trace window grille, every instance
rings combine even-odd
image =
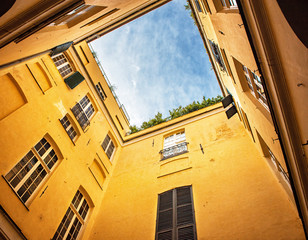
[[[187,145],[185,133],[186,132],[182,131],[169,136],[167,136],[164,140],[164,145],[163,150],[160,151],[160,152],[162,156],[162,160],[178,155],[182,154],[186,152],[187,152]]]
[[[218,45],[213,42],[214,41],[209,40],[209,41],[211,48],[213,54],[215,59],[219,66],[221,70],[226,72],[226,68],[224,63],[223,60],[222,56],[219,49]]]

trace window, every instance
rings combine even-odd
[[[237,7],[237,5],[236,0],[220,0],[223,7],[227,7],[228,8],[233,7]]]
[[[73,69],[68,60],[63,53],[60,53],[53,56],[52,55],[52,59],[56,66],[61,76],[64,78],[69,75],[69,74],[73,72]]]
[[[163,149],[160,153],[162,154],[162,160],[178,155],[182,154],[186,152],[187,152],[187,144],[184,130],[180,132],[176,133],[166,137],[165,136]]]
[[[221,70],[226,72],[226,68],[224,63],[223,60],[222,56],[219,49],[218,45],[213,42],[214,41],[209,40],[209,41],[211,48],[213,54],[215,59],[219,66]]]
[[[250,90],[253,94],[254,95],[255,95],[253,86],[250,76],[250,70],[245,66],[243,66],[244,73],[246,80],[248,86]]]
[[[158,199],[157,223],[156,230],[156,240],[163,240],[167,239],[174,240],[193,240],[197,239],[196,234],[194,214],[192,195],[192,190],[191,186],[186,186],[184,187],[176,188],[163,193],[159,194]]]
[[[198,0],[194,0],[196,6],[199,12],[203,12],[202,11],[200,4]]]
[[[50,143],[49,143],[44,136],[14,167],[6,174],[5,178],[12,188],[17,194],[23,203],[26,203],[41,183],[46,176],[50,173],[58,159],[58,157],[55,152]]]
[[[72,141],[74,143],[77,139],[78,135],[77,132],[73,126],[70,120],[69,119],[68,115],[67,115],[63,117],[60,121],[65,130]]]
[[[268,107],[268,106],[264,90],[260,77],[258,76],[254,73],[252,73],[254,81],[255,87],[256,85],[256,90],[257,96],[256,96],[261,103],[266,106],[267,109]]]
[[[93,115],[95,111],[95,110],[88,96],[86,96],[83,98],[71,109],[74,115],[80,126],[84,131],[89,124],[90,126],[90,120]]]
[[[261,81],[261,78],[254,73],[245,66],[243,65],[244,74],[245,76],[248,87],[250,90],[253,96],[258,99],[259,102],[267,109],[268,109],[267,99],[266,98],[263,85]]]
[[[276,167],[278,171],[289,184],[290,182],[289,177],[287,172],[285,172],[285,171],[281,165],[272,152],[269,148],[267,148],[268,150],[271,161],[273,162],[275,167]]]
[[[100,82],[98,82],[95,86],[97,92],[101,100],[104,101],[107,97],[107,96],[102,87]]]
[[[70,240],[77,239],[79,233],[82,227],[85,223],[86,217],[89,211],[89,205],[82,193],[78,190],[73,199],[60,224],[55,234],[52,239],[54,240],[63,239],[68,239]]]
[[[107,134],[102,144],[103,145],[101,145],[105,152],[108,158],[110,159],[113,154],[113,153],[115,150],[115,146],[112,140],[108,134]]]

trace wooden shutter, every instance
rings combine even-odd
[[[196,238],[193,206],[191,190],[191,186],[186,186],[178,188],[159,194],[158,202],[157,225],[156,236],[156,240],[195,240]]]
[[[69,89],[73,89],[77,86],[85,79],[81,73],[77,71],[71,75],[64,80],[64,82],[71,88]]]

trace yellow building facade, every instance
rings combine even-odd
[[[308,96],[304,86],[307,81],[305,76],[307,55],[307,41],[305,41],[306,31],[301,28],[299,23],[305,21],[304,12],[308,3],[297,3],[296,7],[281,1],[235,1],[213,0],[197,0],[189,2],[195,21],[205,45],[223,92],[232,95],[236,110],[257,146],[263,150],[264,155],[272,155],[280,163],[276,165],[280,172],[289,179],[296,197],[295,199],[307,229],[308,217],[307,204],[308,200],[307,195],[308,184],[307,173],[308,166],[307,155],[307,105],[302,101]]]
[[[18,1],[0,19],[0,25],[11,32],[1,39],[0,95],[2,106],[0,111],[1,153],[0,169],[2,177],[0,181],[0,239],[208,239],[305,239],[305,195],[305,163],[294,148],[290,151],[296,139],[286,136],[289,119],[281,118],[284,107],[277,107],[278,92],[271,87],[275,82],[266,70],[266,65],[261,67],[255,57],[256,45],[252,46],[247,29],[238,8],[243,8],[245,13],[255,5],[240,0],[239,5],[234,1],[196,0],[189,3],[225,98],[223,102],[129,135],[129,116],[113,91],[107,77],[93,55],[88,42],[167,2],[161,1],[67,1],[51,6],[42,1],[30,1],[23,5]],[[304,114],[296,109],[296,123],[300,128],[301,138],[305,139]],[[70,15],[78,12],[79,7],[87,11],[75,20]],[[18,20],[18,15],[28,17],[28,22],[23,27]],[[268,15],[274,14],[268,9],[277,9],[277,5],[267,6]],[[39,5],[45,11],[38,15],[35,10]],[[286,78],[286,82],[291,85],[292,79]],[[300,101],[300,97],[295,97],[294,102]],[[249,13],[246,20],[251,21]],[[296,171],[294,164],[301,170]]]
[[[131,135],[125,136],[128,129],[128,119],[114,97],[87,44],[83,42],[61,53],[55,52],[37,57],[1,71],[2,102],[7,102],[1,116],[1,193],[1,234],[4,239],[181,239],[223,239],[227,238],[252,239],[304,239],[304,232],[293,201],[269,165],[270,161],[258,150],[237,116],[228,120],[221,103],[214,105]]]

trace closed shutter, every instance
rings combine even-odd
[[[178,188],[159,194],[158,205],[156,236],[156,240],[195,240],[196,238],[194,218],[193,204],[191,192],[191,186],[186,186]]]
[[[73,74],[66,78],[65,78],[64,82],[71,88],[69,89],[73,89],[77,86],[85,79],[81,74],[81,73],[77,71],[78,72],[73,73]]]

